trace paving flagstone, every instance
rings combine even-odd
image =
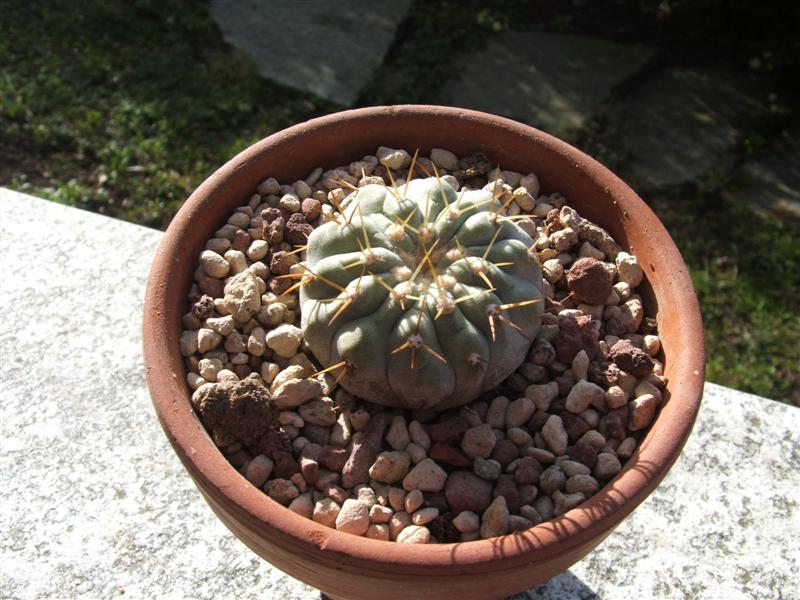
[[[800,148],[799,131],[790,133],[762,155],[746,161],[733,174],[731,187],[726,190],[726,195],[734,195],[747,201],[759,211],[779,216],[800,218]]]
[[[310,92],[342,105],[349,106],[354,102],[379,66],[394,37],[397,25],[405,18],[411,0],[394,0],[390,2],[372,2],[368,0],[349,0],[345,3],[316,0],[293,1],[289,0],[211,0],[210,13],[228,42],[250,55],[256,62],[260,73],[265,77],[287,86]]]
[[[756,97],[750,93],[745,83],[723,72],[697,69],[672,69],[657,73],[628,97],[622,120],[621,132],[623,144],[631,156],[625,173],[635,185],[648,189],[694,183],[710,176],[718,176],[726,171],[732,163],[734,153],[743,136],[743,125],[747,117],[760,110]]]
[[[490,41],[487,48],[462,57],[452,69],[458,75],[446,83],[438,98],[441,103],[486,111],[520,120],[554,134],[565,136],[582,127],[602,102],[610,97],[614,88],[634,74],[652,55],[652,49],[624,45],[589,37],[533,32],[507,32],[498,35]]]

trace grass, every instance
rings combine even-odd
[[[332,108],[315,98],[273,85],[259,78],[254,64],[227,48],[201,3],[187,1],[122,3],[93,0],[58,4],[19,2],[0,17],[0,125],[3,129],[1,182],[66,203],[164,229],[188,192],[230,156],[269,133]]]
[[[201,1],[177,0],[171,2],[86,0],[82,2],[40,3],[10,0],[0,15],[0,183],[60,202],[164,229],[181,203],[200,182],[235,153],[272,132],[337,108],[322,99],[261,80],[253,63],[226,44]],[[429,102],[461,54],[480,51],[491,37],[509,29],[531,29],[606,37],[625,42],[657,45],[660,64],[729,63],[790,106],[800,63],[790,3],[748,3],[743,0],[657,3],[620,0],[604,3],[565,2],[417,0],[401,26],[382,66],[359,99],[358,105]],[[800,335],[799,224],[755,215],[743,200],[722,200],[716,185],[663,193],[653,202],[689,264],[704,314],[711,381],[800,405],[800,371],[795,364]],[[598,116],[577,143],[615,168],[625,163],[613,136],[617,115],[611,110]],[[751,136],[754,152],[797,115],[785,110],[781,122]],[[715,11],[726,18],[708,20]]]

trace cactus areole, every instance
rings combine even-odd
[[[458,192],[439,177],[413,180],[399,187],[370,184],[355,190],[336,208],[341,209],[308,236],[307,259],[294,276],[299,278],[303,334],[316,358],[351,394],[382,405],[416,409],[441,409],[466,404],[484,391],[495,387],[520,366],[539,327],[543,309],[542,274],[537,258],[531,254],[532,239],[505,212],[500,200],[488,190]]]

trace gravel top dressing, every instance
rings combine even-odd
[[[318,523],[351,534],[404,543],[449,543],[489,538],[527,529],[577,507],[617,474],[635,450],[666,396],[655,315],[646,316],[637,290],[644,274],[635,257],[623,251],[605,230],[582,218],[561,194],[541,195],[537,176],[498,169],[483,152],[460,158],[445,149],[433,149],[428,158],[381,146],[375,154],[332,170],[314,169],[306,179],[287,185],[270,178],[260,183],[247,205],[237,208],[200,254],[180,342],[194,407],[220,449],[234,467],[273,500]],[[353,332],[372,335],[370,345],[353,348]],[[335,255],[314,256],[324,240]],[[351,239],[334,239],[336,231],[352,231]]]

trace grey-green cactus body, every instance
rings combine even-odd
[[[341,383],[351,394],[380,404],[415,409],[441,409],[470,402],[482,392],[496,386],[520,365],[537,331],[543,309],[542,278],[538,261],[528,253],[533,240],[514,222],[497,214],[499,204],[488,191],[471,191],[460,194],[439,178],[413,180],[395,190],[381,185],[368,185],[348,196],[338,221],[319,226],[308,238],[306,282],[301,288],[302,329],[312,351],[323,367],[341,363]]]

